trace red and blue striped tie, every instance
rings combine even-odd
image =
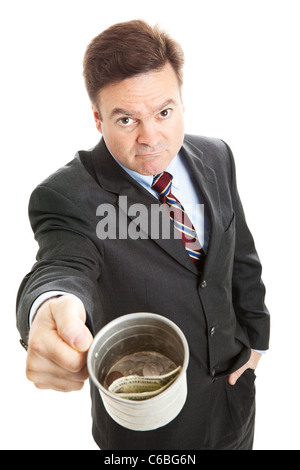
[[[171,192],[172,182],[172,175],[167,172],[163,172],[153,177],[152,187],[159,195],[160,202],[168,205],[171,219],[173,222],[176,228],[180,233],[182,241],[192,261],[193,261],[200,271],[202,271],[205,254],[197,237],[197,235],[192,223],[180,202]]]

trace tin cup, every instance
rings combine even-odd
[[[181,411],[185,403],[187,395],[187,387],[186,372],[189,360],[189,350],[185,336],[176,324],[161,315],[143,312],[130,314],[119,317],[108,324],[96,335],[90,348],[87,361],[90,378],[99,390],[104,405],[111,418],[125,428],[137,431],[145,431],[157,429],[170,423]],[[119,397],[107,390],[106,378],[110,370],[119,360],[128,355],[144,351],[149,351],[158,353],[168,358],[181,368],[180,373],[172,384],[157,396],[141,401],[134,401]]]

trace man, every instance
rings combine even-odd
[[[104,135],[98,145],[90,151],[80,151],[73,160],[37,187],[31,197],[29,208],[30,219],[39,247],[37,262],[23,281],[18,294],[18,324],[23,344],[28,350],[26,375],[38,388],[68,391],[80,389],[87,378],[86,356],[94,334],[112,319],[128,313],[146,311],[160,314],[172,319],[183,331],[189,343],[188,396],[184,408],[173,422],[155,431],[141,432],[130,431],[116,424],[106,412],[96,389],[91,383],[93,426],[93,436],[101,449],[252,449],[255,406],[254,371],[263,351],[268,349],[269,315],[264,303],[265,290],[261,280],[261,267],[251,235],[246,224],[236,185],[233,157],[228,145],[219,140],[184,135],[182,88],[183,53],[179,45],[163,32],[139,20],[112,26],[93,40],[87,49],[84,60],[84,76],[97,128]],[[149,210],[162,204],[171,228],[168,236],[153,236],[153,226],[141,223],[134,209],[140,203]],[[108,208],[113,208],[114,218],[107,217]],[[181,221],[176,220],[178,210],[185,216]]]

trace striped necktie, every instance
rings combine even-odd
[[[152,187],[159,195],[160,202],[168,205],[169,207],[170,217],[176,228],[180,233],[184,245],[192,261],[193,261],[200,271],[202,271],[205,254],[201,246],[194,228],[188,216],[183,207],[176,197],[171,193],[172,181],[172,175],[166,172],[162,172],[154,177]]]

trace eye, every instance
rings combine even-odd
[[[127,127],[131,125],[134,121],[132,118],[128,117],[124,117],[118,120],[119,124],[123,127]]]
[[[169,108],[167,109],[166,109],[160,112],[159,115],[160,117],[164,118],[168,118],[170,115],[172,110]]]

